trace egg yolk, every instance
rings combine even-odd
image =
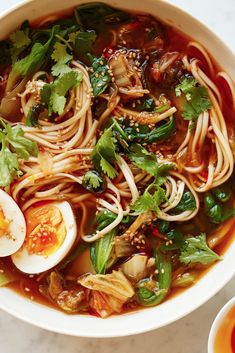
[[[66,229],[61,212],[56,206],[48,204],[41,206],[35,206],[27,210],[25,214],[26,221],[27,227],[27,231],[25,244],[29,254],[35,254],[40,255],[47,256],[55,252],[62,244],[65,238],[66,234]]]
[[[10,221],[6,219],[4,214],[1,208],[0,210],[0,236],[8,236],[9,234],[9,227]]]

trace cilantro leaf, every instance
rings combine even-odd
[[[181,253],[179,258],[181,262],[187,265],[191,263],[199,263],[203,265],[207,265],[212,263],[218,260],[220,260],[220,256],[218,255],[208,247],[206,240],[206,235],[203,233],[196,237],[187,238],[186,240],[185,240],[181,250]]]
[[[53,112],[62,115],[66,102],[66,95],[70,89],[78,86],[81,82],[83,78],[83,75],[72,70],[63,74],[59,77],[52,83],[44,85],[40,92],[41,98],[42,103],[45,104],[48,109],[48,115],[51,116]]]
[[[0,186],[5,187],[9,185],[12,181],[22,175],[19,165],[18,158],[21,158],[26,160],[31,156],[37,156],[38,152],[38,148],[36,143],[24,137],[24,133],[22,129],[18,126],[13,127],[9,124],[5,124],[2,120],[3,129],[0,129],[0,141],[1,145],[0,158]]]
[[[44,45],[38,42],[34,44],[29,55],[20,60],[16,61],[13,66],[8,78],[6,90],[11,91],[17,81],[21,78],[27,77],[31,75],[41,68],[41,66],[45,63],[45,59],[52,45],[53,45],[55,36],[59,29],[58,26],[54,26],[51,31],[50,36],[48,40]]]
[[[59,76],[72,70],[71,69],[67,64],[73,59],[73,56],[67,53],[67,46],[58,42],[57,42],[54,47],[54,50],[51,56],[51,57],[56,63],[56,64],[52,66],[52,72],[53,76]]]
[[[157,176],[158,172],[158,163],[157,158],[155,154],[149,152],[139,144],[132,144],[130,148],[130,152],[128,155],[133,164],[137,166],[139,168],[145,171],[149,174],[153,176]]]
[[[195,87],[191,92],[191,98],[190,102],[185,102],[184,107],[184,111],[182,115],[183,116],[185,120],[191,120],[195,121],[201,113],[211,108],[211,103],[208,96],[208,91],[206,87],[200,87]]]
[[[182,92],[183,93],[186,95],[186,99],[189,100],[191,100],[191,95],[190,93],[193,87],[194,88],[196,86],[197,82],[193,77],[185,77],[179,81],[181,82],[176,86],[175,91],[177,97],[181,96]]]
[[[158,214],[160,210],[159,207],[165,200],[166,202],[165,190],[161,187],[152,183],[137,200],[133,206],[132,207],[132,211],[133,209],[136,213],[141,214],[146,212],[150,210],[155,212]],[[157,190],[151,193],[151,189]]]
[[[11,51],[12,61],[14,63],[15,63],[19,55],[31,42],[31,41],[27,34],[22,30],[18,30],[18,31],[11,33],[9,37],[12,43]]]
[[[90,79],[94,97],[96,97],[103,93],[107,88],[111,82],[111,77],[108,71],[109,71],[108,64],[107,66],[107,61],[103,58],[98,58],[88,54],[88,56],[92,64],[93,73],[90,75]]]
[[[197,81],[193,78],[189,77],[185,77],[179,81],[181,82],[176,86],[175,91],[176,96],[181,96],[182,92],[185,96],[185,102],[184,102],[182,115],[185,120],[190,120],[195,122],[201,113],[211,108],[211,103],[208,95],[208,91],[206,87],[201,86],[197,85]],[[195,128],[193,124],[191,128]]]
[[[24,31],[20,30],[17,31],[12,33],[11,33],[9,37],[14,46],[19,49],[23,47],[24,47],[28,46],[31,42],[30,38],[28,36]]]
[[[112,163],[117,160],[116,149],[116,141],[113,136],[112,133],[112,125],[111,127],[105,130],[98,141],[92,153],[91,157],[94,165],[97,170],[101,170],[112,179],[116,176],[117,176],[117,172],[113,166]]]
[[[98,175],[98,173],[93,172],[95,171],[89,171],[84,175],[83,180],[83,182],[88,183],[90,184],[93,189],[95,189],[99,188],[102,182],[103,182],[102,178]]]
[[[6,141],[10,147],[12,151],[16,153],[18,157],[26,160],[31,156],[37,156],[38,152],[38,148],[37,143],[30,140],[24,137],[24,133],[22,129],[19,125],[14,126],[13,128],[10,124],[6,124],[5,127],[4,132],[6,135]]]

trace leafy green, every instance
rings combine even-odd
[[[114,239],[117,233],[117,229],[113,229],[102,238],[101,238],[91,245],[90,251],[90,255],[92,263],[96,272],[100,274],[105,274],[106,270],[109,266],[111,258],[113,248],[114,244]],[[115,220],[117,216],[108,210],[104,210],[100,212],[96,215],[97,230],[102,230],[110,224]]]
[[[228,202],[231,198],[232,194],[231,190],[228,189],[228,185],[227,187],[223,185],[218,187],[217,187],[211,190],[211,191],[213,195],[218,201],[223,203]]]
[[[128,155],[128,156],[133,164],[137,166],[139,168],[145,171],[149,174],[153,176],[157,176],[158,172],[158,163],[157,158],[155,154],[149,152],[139,144],[132,144],[130,147],[130,151]]]
[[[68,63],[72,60],[73,56],[67,53],[67,46],[58,42],[56,42],[54,48],[54,50],[51,56],[51,57],[56,63],[56,64],[52,66],[52,72],[53,76],[60,76],[67,72],[71,71],[71,69],[68,65]]]
[[[97,274],[105,274],[106,270],[109,265],[109,261],[113,248],[114,243],[114,239],[117,233],[115,229],[114,229],[108,233],[102,238],[98,240],[94,243],[91,245],[90,254],[93,266]]]
[[[199,263],[203,265],[208,265],[218,260],[220,260],[220,256],[218,255],[208,247],[206,240],[206,235],[203,233],[196,237],[187,238],[185,241],[181,249],[181,253],[179,258],[181,262],[187,265],[193,263]]]
[[[74,48],[75,52],[80,60],[87,61],[88,57],[88,55],[87,54],[92,52],[93,45],[97,37],[95,31],[79,31],[76,35],[74,39]]]
[[[224,221],[234,216],[235,214],[235,208],[224,209],[224,205],[217,201],[216,200],[212,193],[213,192],[207,192],[204,197],[205,209],[206,213],[210,219],[211,223],[219,224]],[[227,198],[227,194],[226,193],[226,198]],[[225,194],[224,196],[221,198],[225,197]]]
[[[170,226],[170,222],[168,221],[162,220],[158,220],[154,222],[154,225],[156,225],[159,232],[164,235],[165,234],[169,231]]]
[[[40,104],[33,104],[33,105],[30,109],[27,115],[26,120],[26,126],[32,126],[34,127],[38,125],[38,121],[39,115],[41,111],[42,107]]]
[[[169,241],[165,244],[162,244],[161,247],[162,250],[165,251],[180,250],[184,242],[183,234],[180,232],[174,229],[168,230],[165,234],[168,240]]]
[[[174,213],[178,214],[179,213],[189,210],[195,210],[196,208],[196,201],[191,191],[185,191],[178,205],[173,209]]]
[[[196,86],[197,82],[193,77],[183,77],[180,81],[180,83],[176,86],[175,91],[177,97],[181,96],[182,93],[185,94],[187,100],[191,100],[191,93],[192,89]]]
[[[156,107],[156,105],[154,99],[150,97],[144,97],[138,102],[137,103],[135,107],[135,110],[140,112],[145,111],[153,111]]]
[[[0,131],[0,141],[1,145],[0,158],[0,186],[5,187],[9,185],[12,181],[22,175],[22,172],[20,171],[18,159],[19,158],[27,160],[31,156],[37,156],[38,152],[37,144],[24,137],[24,133],[22,129],[18,125],[14,127],[1,121],[3,127]]]
[[[14,63],[15,63],[19,55],[31,42],[31,41],[27,34],[22,30],[18,30],[18,31],[11,33],[9,37],[12,43],[11,51],[12,61]]]
[[[111,24],[116,24],[124,22],[131,19],[131,15],[123,11],[113,8],[106,4],[97,2],[90,2],[92,3],[81,4],[75,11],[75,16],[79,24],[86,28],[91,29],[104,29],[104,25]]]
[[[145,279],[139,282],[138,287],[137,294],[137,298],[140,303],[145,306],[154,306],[160,304],[165,298],[169,290],[171,285],[172,273],[172,267],[170,259],[166,256],[165,256],[160,250],[156,251],[156,267],[158,274],[158,285],[156,284],[154,290],[152,287],[153,279]]]
[[[132,205],[132,210],[134,210],[136,214],[141,214],[151,210],[158,214],[160,210],[159,207],[165,200],[166,202],[165,190],[161,187],[160,186],[153,183],[153,184],[149,185],[147,189],[144,192],[136,201],[134,205]]]
[[[50,36],[47,42],[43,45],[40,43],[36,42],[33,46],[29,55],[20,60],[16,61],[13,66],[8,79],[6,90],[11,91],[17,81],[21,78],[28,77],[40,69],[45,62],[47,57],[48,53],[53,45],[55,36],[59,29],[57,26],[54,26],[51,31]]]
[[[189,77],[185,77],[180,80],[180,84],[177,85],[175,89],[176,96],[180,96],[183,92],[186,98],[184,103],[182,116],[183,116],[185,120],[189,120],[194,121],[198,118],[201,113],[211,108],[211,103],[208,95],[208,91],[206,87],[200,86],[197,85],[197,81],[193,78]]]
[[[170,117],[168,121],[160,126],[153,129],[152,130],[146,126],[143,125],[138,127],[133,126],[124,128],[125,133],[127,134],[129,142],[130,141],[135,141],[141,143],[147,143],[147,144],[166,140],[172,136],[172,135],[175,131],[175,121],[173,117]]]
[[[51,116],[53,112],[62,115],[66,102],[66,96],[69,90],[73,88],[78,86],[81,82],[83,78],[82,74],[72,70],[63,74],[57,78],[54,82],[49,84],[45,84],[41,90],[40,95],[41,93],[41,100],[43,104],[45,104],[48,109],[48,115]]]
[[[107,88],[110,85],[111,81],[111,77],[109,73],[109,69],[107,65],[107,61],[103,57],[99,58],[95,57],[90,54],[88,54],[88,56],[91,62],[93,72],[90,76],[90,79],[94,97],[96,97],[102,94]]]
[[[91,157],[94,165],[97,170],[101,171],[105,174],[109,176],[108,177],[112,179],[116,177],[117,176],[117,172],[114,167],[113,164],[117,159],[116,151],[116,141],[113,136],[112,133],[112,126],[104,131],[93,150]]]
[[[90,192],[97,193],[104,192],[107,186],[106,180],[104,176],[99,173],[95,170],[90,170],[84,175],[82,183],[83,187]]]

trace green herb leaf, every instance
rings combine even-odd
[[[182,235],[182,233],[174,229],[172,229],[165,234],[168,240],[169,241],[165,244],[163,244],[162,243],[161,248],[163,251],[169,251],[182,249],[181,248],[184,243],[183,233]]]
[[[92,49],[95,41],[97,37],[95,31],[79,31],[75,37],[74,42],[74,46],[75,52],[79,58],[80,60],[87,61],[88,57],[88,55],[87,54],[92,52]]]
[[[185,120],[196,120],[202,112],[206,111],[211,108],[211,103],[208,96],[208,92],[207,88],[203,87],[196,87],[192,90],[191,94],[191,98],[190,102],[185,102],[183,116]]]
[[[154,184],[151,184],[145,191],[137,200],[133,206],[132,205],[132,210],[134,210],[137,214],[141,214],[151,210],[158,214],[160,210],[159,207],[165,200],[166,202],[165,190],[159,186],[155,186]],[[156,191],[150,193],[150,192],[152,188],[156,189]]]
[[[16,179],[22,175],[19,166],[18,157],[26,160],[31,156],[37,156],[38,152],[37,144],[24,137],[24,133],[22,129],[18,126],[13,127],[9,124],[5,124],[2,120],[3,129],[0,130],[0,141],[1,145],[0,158],[0,186],[5,187],[9,185],[14,179]]]
[[[81,82],[83,78],[82,74],[72,70],[63,74],[59,77],[51,84],[45,84],[41,90],[40,95],[41,93],[41,101],[47,106],[48,110],[48,115],[51,116],[52,112],[57,113],[60,115],[63,113],[66,102],[66,95],[70,89],[78,86]]]
[[[149,174],[153,176],[157,176],[158,172],[158,163],[157,158],[155,154],[149,152],[139,144],[132,144],[130,147],[130,152],[128,156],[134,165],[135,165],[139,168],[145,171]]]
[[[45,62],[48,53],[50,49],[54,43],[54,38],[59,29],[58,26],[54,26],[51,31],[50,37],[47,42],[43,45],[40,43],[36,42],[33,46],[29,55],[20,60],[16,61],[13,66],[8,79],[6,90],[11,91],[17,81],[21,78],[27,77],[38,71]]]
[[[218,255],[208,247],[206,240],[206,235],[203,233],[196,237],[187,238],[184,243],[182,247],[180,256],[179,258],[181,262],[187,265],[193,263],[199,263],[203,265],[208,265],[218,260],[220,260],[220,256]]]
[[[71,69],[68,65],[68,64],[73,58],[73,56],[67,53],[67,46],[58,42],[56,42],[53,53],[52,53],[51,57],[56,63],[56,64],[52,66],[52,72],[53,76],[60,76],[67,72],[71,71]]]
[[[10,39],[12,43],[11,51],[12,61],[14,63],[15,63],[19,55],[31,42],[31,41],[27,34],[22,30],[19,30],[10,34]]]
[[[95,170],[90,170],[85,174],[83,178],[82,185],[85,189],[89,191],[89,192],[98,193],[104,192],[107,186],[107,183],[105,177]]]
[[[89,3],[80,5],[75,11],[75,16],[78,23],[86,28],[93,29],[100,29],[104,27],[104,24],[116,24],[121,23],[127,21],[131,19],[131,15],[130,14],[112,7],[106,4],[97,2]]]
[[[94,97],[96,97],[103,93],[111,83],[111,77],[108,71],[109,69],[107,63],[107,61],[103,58],[98,58],[88,54],[88,56],[92,64],[93,73],[91,74],[90,79]]]
[[[105,274],[106,270],[109,266],[109,262],[111,254],[113,249],[114,243],[114,239],[117,233],[115,229],[114,229],[108,233],[102,238],[97,241],[93,244],[91,245],[90,254],[93,266],[97,274]]]
[[[30,109],[27,115],[26,120],[26,126],[29,126],[34,127],[38,125],[38,121],[39,115],[41,111],[42,106],[39,104],[33,104],[33,105]]]
[[[179,81],[181,82],[176,86],[175,91],[176,97],[181,96],[182,93],[186,95],[186,99],[189,100],[191,100],[191,90],[196,86],[197,82],[193,77],[185,77]]]
[[[97,143],[92,153],[91,157],[94,165],[97,170],[101,170],[112,179],[116,176],[117,176],[117,172],[113,166],[112,163],[117,160],[116,149],[116,141],[113,137],[112,132],[112,126],[104,131]]]
[[[174,213],[177,214],[178,214],[185,211],[190,210],[195,210],[196,208],[196,201],[191,191],[185,191],[179,203],[173,210]]]
[[[206,87],[197,86],[197,81],[193,78],[189,77],[184,77],[180,82],[180,84],[176,86],[175,90],[176,96],[180,96],[183,93],[186,99],[184,103],[182,116],[183,116],[185,120],[189,120],[196,121],[196,120],[202,112],[206,111],[211,108],[211,103],[208,95],[208,91]]]
[[[135,141],[139,143],[152,143],[166,140],[172,136],[175,131],[175,121],[173,117],[170,117],[168,121],[160,126],[153,129],[152,130],[146,126],[142,125],[141,124],[138,128],[134,126],[131,127],[129,126],[123,129],[128,137],[128,141]]]

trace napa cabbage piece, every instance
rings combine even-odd
[[[148,272],[149,266],[148,260],[149,260],[148,256],[139,254],[135,254],[127,261],[123,263],[121,267],[123,272],[126,276],[132,280],[137,281],[137,282],[142,279],[145,278]]]
[[[81,285],[87,288],[92,290],[99,291],[119,300],[124,304],[127,301],[132,298],[135,293],[133,287],[129,281],[122,272],[121,270],[117,271],[114,270],[111,274],[102,275],[102,274],[93,275],[89,275],[81,278],[78,281]]]

